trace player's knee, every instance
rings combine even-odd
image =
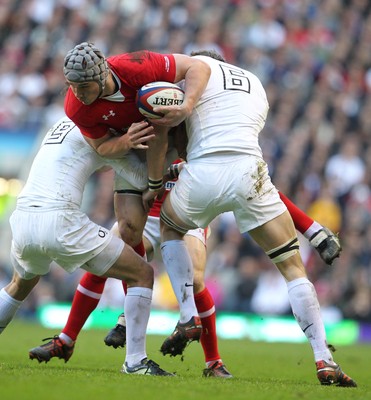
[[[154,272],[152,267],[150,266],[145,269],[145,274],[140,276],[142,281],[144,278],[144,282],[142,282],[143,286],[150,287],[152,288],[154,284]]]
[[[142,232],[139,228],[133,221],[128,220],[126,221],[120,221],[119,224],[119,233],[121,238],[128,244],[133,247],[137,245],[141,242],[142,238]]]
[[[145,287],[149,288],[153,288],[154,282],[154,272],[152,267],[144,261],[142,262],[140,266],[138,265],[135,271],[131,274],[129,273],[127,278],[125,280],[130,288],[131,285],[132,286]]]
[[[128,287],[144,287],[153,288],[154,280],[154,271],[151,265],[141,257],[137,255],[131,247],[125,246],[121,254],[114,264],[107,270],[103,276],[107,278],[109,277],[125,281]]]

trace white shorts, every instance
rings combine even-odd
[[[235,219],[241,233],[247,232],[275,218],[286,211],[286,207],[280,199],[279,195],[269,176],[267,163],[261,158],[254,155],[234,154],[228,155],[220,154],[190,161],[183,168],[176,184],[168,196],[175,212],[188,228],[196,227],[207,227],[212,220],[222,213],[230,211],[234,213]]]
[[[161,242],[160,229],[160,221],[159,217],[149,216],[146,223],[143,234],[151,244],[155,252],[160,246]],[[197,228],[188,231],[186,235],[194,236],[202,242],[206,247],[206,239],[207,229]]]
[[[148,188],[148,180],[147,163],[139,158],[137,154],[133,152],[129,152],[124,158],[116,162],[114,161],[109,161],[109,164],[115,171],[114,191],[121,193],[134,194],[139,194]],[[174,148],[170,148],[166,156],[166,161],[164,171],[164,175],[168,167],[174,160],[178,158],[177,152]]]
[[[109,165],[114,169],[115,173],[114,190],[125,191],[133,191],[142,192],[147,188],[148,184],[148,179],[147,164],[145,160],[141,160],[137,153],[131,151],[119,160],[109,160]]]
[[[54,209],[42,207],[34,207],[18,206],[11,216],[10,221],[13,236],[11,248],[11,258],[13,266],[19,275],[24,279],[30,279],[35,276],[48,274],[51,262],[55,262],[70,274],[80,267],[96,275],[102,275],[113,265],[120,255],[124,247],[125,243],[105,228],[94,223],[82,212],[78,209]]]

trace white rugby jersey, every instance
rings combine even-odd
[[[65,117],[58,121],[47,133],[34,160],[26,183],[23,189],[18,196],[18,204],[31,206],[29,205],[48,207],[67,207],[76,206],[80,207],[85,186],[92,173],[106,164],[106,163],[85,140],[80,131],[72,121]]]
[[[255,75],[248,71],[227,63],[221,62],[212,58],[203,56],[195,56],[210,65],[211,75],[206,88],[190,117],[186,121],[188,139],[187,156],[188,161],[199,157],[218,152],[226,153],[230,151],[263,156],[258,141],[258,135],[264,126],[269,107],[265,91],[260,81]]]

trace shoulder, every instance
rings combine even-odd
[[[107,58],[107,61],[110,67],[115,71],[125,71],[125,73],[129,73],[132,71],[137,72],[149,68],[156,68],[159,66],[165,66],[165,69],[169,69],[171,64],[172,65],[175,63],[173,54],[166,54],[156,53],[152,51],[147,50],[135,51],[137,52],[121,54]]]
[[[136,70],[142,66],[150,63],[153,58],[155,53],[145,50],[139,51],[130,53],[126,53],[113,56],[107,58],[107,61],[110,67],[117,71],[123,70],[127,71]]]
[[[117,66],[123,63],[128,65],[132,64],[137,65],[141,65],[144,63],[150,62],[158,59],[163,58],[164,54],[154,52],[147,50],[142,50],[134,52],[125,53],[108,57],[107,61],[110,65]]]
[[[162,54],[145,50],[118,55],[107,58],[107,61],[110,67],[119,77],[123,81],[132,84],[138,83],[141,86],[146,83],[147,83],[157,75],[162,76],[164,74],[172,73],[170,72],[175,69],[175,62],[174,55],[170,54]]]

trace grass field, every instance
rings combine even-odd
[[[28,349],[40,345],[43,338],[52,336],[58,332],[49,330],[36,325],[14,320],[0,336],[0,400],[55,400],[120,399],[161,400],[174,399],[215,400],[306,399],[326,400],[339,399],[371,399],[371,345],[338,346],[335,358],[343,367],[345,371],[357,381],[359,388],[324,387],[318,383],[311,351],[309,345],[303,344],[260,343],[243,340],[224,340],[219,343],[220,352],[234,378],[227,380],[201,377],[204,364],[201,346],[197,343],[192,343],[186,350],[184,360],[162,356],[158,350],[164,338],[160,336],[148,336],[147,347],[148,356],[167,370],[176,373],[176,377],[129,376],[120,373],[126,350],[115,350],[104,345],[105,330],[89,330],[81,332],[72,358],[65,364],[63,360],[53,359],[47,364],[28,359]]]

